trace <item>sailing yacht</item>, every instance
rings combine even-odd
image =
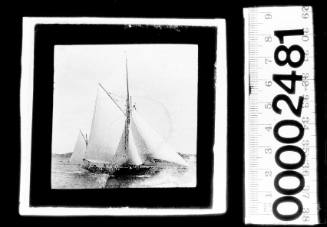
[[[146,171],[155,166],[162,161],[176,164],[184,167],[188,166],[184,159],[144,120],[136,110],[136,105],[132,103],[132,97],[129,90],[127,59],[126,60],[126,98],[125,103],[120,102],[114,95],[106,90],[102,84],[98,83],[97,93],[89,139],[80,131],[71,159],[71,163],[81,164],[82,167],[92,172],[101,172],[113,174],[118,171],[127,171],[131,172]]]

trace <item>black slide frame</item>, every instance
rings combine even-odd
[[[154,207],[158,208],[162,207],[189,208],[195,207],[210,208],[212,195],[213,155],[214,134],[215,70],[217,31],[216,27],[176,26],[160,26],[144,25],[130,26],[126,25],[76,24],[37,24],[35,28],[34,61],[34,81],[32,135],[32,150],[30,197],[30,203],[31,207],[48,206],[85,207],[140,207],[145,208]],[[195,188],[127,188],[93,189],[51,189],[51,154],[52,122],[54,67],[54,45],[89,45],[130,44],[192,44],[198,46],[198,71],[197,146],[197,184]]]

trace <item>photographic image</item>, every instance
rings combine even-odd
[[[197,45],[147,44],[127,45],[56,45],[54,53],[54,87],[51,186],[55,189],[92,188],[151,187],[196,187],[196,147],[197,125],[197,58],[198,54]]]

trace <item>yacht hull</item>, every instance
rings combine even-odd
[[[156,166],[154,165],[131,165],[125,164],[127,165],[117,166],[111,165],[108,163],[97,162],[91,161],[84,159],[83,161],[82,168],[83,168],[93,173],[99,173],[112,175],[116,176],[131,175],[143,175],[148,173],[152,173]]]

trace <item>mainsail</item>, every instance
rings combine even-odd
[[[115,154],[122,134],[124,129],[125,117],[121,110],[116,106],[114,102],[108,100],[108,96],[103,89],[99,88],[98,87],[93,117],[90,133],[89,141],[86,152],[86,159],[98,162],[111,162]]]
[[[77,138],[72,155],[70,158],[70,163],[75,164],[82,164],[83,162],[83,158],[85,157],[86,147],[87,142],[85,137],[84,139],[84,136],[81,131],[78,134]]]

